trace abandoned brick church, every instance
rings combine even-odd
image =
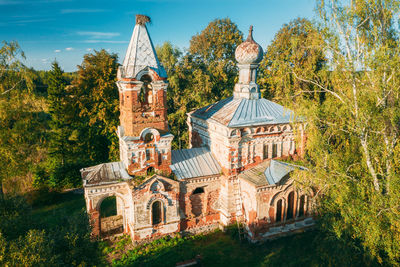
[[[210,105],[188,113],[187,121],[191,149],[171,150],[171,143],[174,137],[168,129],[166,98],[168,85],[166,72],[159,61],[145,24],[147,17],[138,15],[131,39],[122,65],[118,70],[118,85],[120,104],[120,125],[117,132],[120,146],[120,161],[101,164],[81,170],[87,209],[93,226],[93,234],[103,235],[120,232],[130,234],[134,241],[156,238],[173,233],[200,233],[239,222],[248,239],[253,242],[303,230],[313,225],[309,193],[301,191],[293,185],[293,171],[298,167],[278,160],[293,156],[302,155],[305,141],[303,123],[295,118],[293,112],[278,104],[262,98],[256,79],[258,66],[263,56],[262,47],[253,40],[251,27],[247,39],[235,49],[235,57],[238,63],[239,78],[233,89],[233,96]],[[115,214],[105,217],[102,211],[106,199],[114,199]],[[300,138],[295,138],[294,125],[298,125]]]

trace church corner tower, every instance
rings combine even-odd
[[[136,15],[136,23],[133,32],[122,66],[119,67],[117,77],[117,85],[119,90],[120,108],[120,125],[118,128],[118,133],[120,145],[120,158],[124,165],[130,175],[143,175],[152,171],[156,171],[164,173],[170,173],[171,155],[171,144],[173,137],[169,132],[167,117],[167,111],[166,98],[168,85],[166,72],[158,60],[154,47],[146,27],[146,23],[150,21],[149,17],[142,15]]]

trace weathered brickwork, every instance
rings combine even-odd
[[[120,125],[117,132],[120,145],[120,162],[102,164],[81,170],[85,192],[86,207],[93,227],[93,235],[105,235],[123,232],[131,235],[133,241],[138,243],[177,233],[190,234],[205,232],[237,222],[243,225],[249,240],[256,242],[304,230],[314,225],[311,205],[313,192],[303,192],[293,186],[293,177],[296,166],[277,161],[275,159],[300,158],[304,155],[306,136],[303,122],[293,120],[294,114],[280,105],[262,98],[256,81],[258,64],[263,56],[261,47],[252,39],[251,30],[247,40],[238,47],[235,54],[239,64],[239,82],[234,86],[234,96],[188,114],[189,143],[193,149],[171,151],[171,144],[174,136],[169,133],[166,98],[168,85],[166,73],[158,60],[144,22],[140,18],[135,26],[125,59],[118,71],[118,85],[120,101]],[[113,195],[116,199],[116,214],[102,218],[102,202]],[[295,126],[301,138],[296,139]]]

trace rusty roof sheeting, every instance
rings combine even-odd
[[[241,127],[271,124],[290,123],[294,118],[294,112],[278,104],[263,98],[259,99],[255,99],[235,98],[231,97],[222,100],[214,104],[204,107],[193,112],[191,116],[206,120],[211,119],[229,127]]]
[[[221,167],[208,149],[204,147],[197,148],[178,150],[173,150],[171,155],[172,159],[172,163],[170,167],[179,180],[183,179],[199,177],[217,175],[221,173]]]
[[[127,172],[122,162],[112,162],[108,163],[105,163],[90,167],[81,169],[81,173],[84,184],[89,186],[92,185],[97,185],[111,183],[119,182],[122,180],[128,180],[132,178]]]

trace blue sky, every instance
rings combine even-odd
[[[99,0],[95,1],[75,0],[0,0],[0,40],[10,41],[17,40],[27,57],[25,64],[36,69],[49,69],[52,61],[57,59],[65,71],[75,71],[77,65],[81,64],[83,55],[102,48],[119,55],[119,60],[122,61],[135,23],[135,14],[145,14],[151,17],[152,23],[147,27],[155,46],[167,41],[183,49],[188,47],[191,37],[206,27],[209,22],[216,18],[228,17],[237,24],[240,30],[246,34],[250,25],[254,26],[254,38],[265,49],[282,25],[298,17],[314,18],[315,0],[309,0],[209,0]]]

